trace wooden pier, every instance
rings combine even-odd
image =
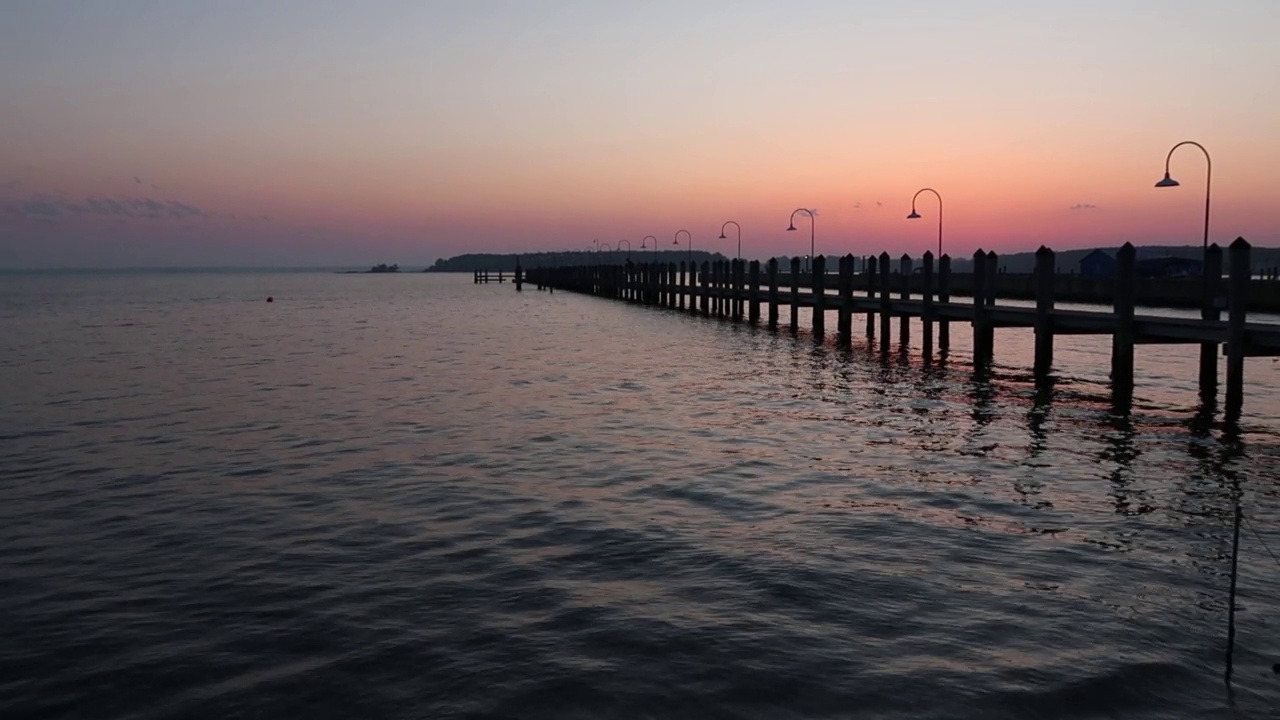
[[[486,270],[475,270],[473,273],[474,284],[487,284],[492,282],[503,283],[510,279],[514,279],[512,275],[501,270],[497,271],[496,274]]]
[[[971,301],[952,302],[951,257],[924,253],[919,274],[913,274],[913,258],[901,255],[896,272],[888,252],[864,262],[863,293],[855,293],[855,256],[839,257],[837,273],[827,274],[825,256],[814,257],[802,293],[800,259],[792,258],[786,285],[781,287],[779,262],[714,261],[691,267],[683,263],[651,263],[522,269],[516,268],[515,283],[535,283],[539,289],[559,289],[756,324],[763,322],[771,329],[779,328],[781,306],[789,307],[789,329],[798,331],[800,307],[811,308],[814,337],[826,338],[826,313],[836,312],[838,342],[848,345],[852,340],[854,314],[866,314],[866,336],[879,339],[879,351],[889,353],[892,319],[899,318],[899,345],[904,353],[910,342],[910,318],[922,320],[921,350],[925,359],[949,349],[949,322],[967,322],[973,327],[973,362],[976,373],[990,370],[996,328],[1029,327],[1035,332],[1034,373],[1038,381],[1051,378],[1055,336],[1097,334],[1112,336],[1111,380],[1116,391],[1132,390],[1135,346],[1155,344],[1194,344],[1200,346],[1199,381],[1203,397],[1216,397],[1219,353],[1226,356],[1226,416],[1238,418],[1243,400],[1245,357],[1280,356],[1280,324],[1248,322],[1251,246],[1239,237],[1226,252],[1228,277],[1223,281],[1223,250],[1215,244],[1207,249],[1200,319],[1139,315],[1135,311],[1135,248],[1127,242],[1118,253],[1111,312],[1055,309],[1055,253],[1042,246],[1036,253],[1034,308],[995,305],[998,256],[993,252],[975,251]]]

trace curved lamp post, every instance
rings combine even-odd
[[[607,243],[600,243],[597,248],[597,252],[612,252],[611,246]]]
[[[814,239],[816,222],[814,212],[805,208],[797,208],[791,215],[790,224],[786,231],[795,231],[794,218],[797,213],[804,212],[811,218],[811,252],[809,256],[810,270],[813,256],[814,258]]]
[[[623,242],[627,244],[627,258],[629,261],[629,255],[631,251],[631,243],[627,240],[623,239],[618,241],[617,245],[619,251],[621,251]]]
[[[916,200],[921,193],[928,192],[932,193],[937,197],[939,214],[938,223],[938,258],[941,258],[943,253],[943,224],[942,199],[940,194],[932,188],[927,187],[921,189],[916,192],[912,199],[912,207],[911,212],[906,219],[917,219],[921,218],[916,209]]]
[[[1210,155],[1206,149],[1198,143],[1193,141],[1183,141],[1173,145],[1166,158],[1166,166],[1163,179],[1154,184],[1156,188],[1177,187],[1181,183],[1171,178],[1169,170],[1171,157],[1178,148],[1184,145],[1192,145],[1200,149],[1205,156],[1207,165],[1206,174],[1206,192],[1203,237],[1203,250],[1207,252],[1210,222],[1210,193],[1211,171],[1212,167]]]
[[[653,240],[653,249],[655,258],[656,260],[656,254],[658,250],[658,241],[655,236],[650,235],[646,235],[642,240],[642,244],[641,248],[642,250],[647,248],[646,242],[649,240]]]
[[[736,221],[730,220],[722,224],[721,233],[718,239],[727,239],[725,232],[726,227],[731,224],[734,225],[737,231],[737,257],[740,261],[742,259],[741,252],[741,227]]]
[[[682,229],[677,231],[674,235],[673,245],[677,246],[680,244],[679,239],[679,234],[684,233],[688,239],[689,253],[689,266],[692,267],[692,239],[691,234],[686,230]]]

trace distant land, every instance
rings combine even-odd
[[[622,264],[628,257],[636,262],[673,262],[688,261],[688,251],[671,250],[654,253],[650,251],[576,252],[557,252],[506,254],[472,253],[438,260],[424,272],[471,272],[475,270],[514,271],[518,259],[523,268],[573,265],[595,262]],[[1201,260],[1201,246],[1160,246],[1138,246],[1137,259],[1172,257]],[[1002,272],[1031,273],[1035,264],[1034,251],[998,255]],[[1079,271],[1079,261],[1099,247],[1056,252],[1057,272],[1067,274]],[[1253,247],[1252,252],[1252,266],[1256,270],[1280,265],[1280,248]],[[954,272],[971,272],[971,256],[953,258],[952,267]],[[720,253],[709,253],[695,250],[693,256],[696,262],[731,259]],[[790,257],[778,256],[780,268],[789,267]],[[919,267],[920,253],[912,254],[913,263]],[[1099,248],[1113,255],[1118,247]],[[894,257],[892,267],[896,268],[901,253]],[[855,269],[862,270],[861,255]]]

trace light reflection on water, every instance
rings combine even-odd
[[[1252,524],[1277,548],[1277,368],[1268,360],[1249,360],[1246,411],[1237,436],[1198,416],[1195,348],[1138,347],[1134,401],[1116,405],[1108,389],[1109,339],[1079,336],[1058,342],[1055,386],[1037,389],[1030,376],[1031,332],[997,329],[995,368],[987,381],[973,379],[967,327],[953,323],[951,356],[928,365],[895,345],[885,358],[858,333],[852,346],[583,297],[471,284],[469,277],[258,275],[19,278],[0,289],[0,377],[11,399],[0,415],[0,541],[6,568],[0,611],[0,713],[6,717],[260,715],[429,717],[722,716],[761,717],[1171,717],[1228,715],[1221,679],[1232,494],[1238,486]],[[1255,534],[1242,537],[1237,708],[1263,716],[1278,703],[1275,569]]]

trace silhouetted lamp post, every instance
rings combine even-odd
[[[679,240],[679,236],[682,232],[686,235],[689,249],[689,266],[692,267],[692,239],[691,234],[686,230],[682,229],[677,231],[674,236],[673,245],[677,246],[680,244]]]
[[[623,240],[618,241],[617,245],[620,252],[623,243],[626,243],[627,247],[627,258],[629,261],[629,255],[631,251],[631,243],[627,240],[623,239]]]
[[[1204,252],[1207,252],[1210,222],[1210,193],[1211,171],[1211,159],[1207,150],[1197,142],[1191,141],[1183,141],[1173,146],[1166,157],[1166,166],[1163,179],[1154,184],[1156,188],[1175,187],[1180,186],[1179,182],[1171,178],[1169,168],[1172,155],[1182,145],[1192,145],[1200,149],[1205,156],[1207,165],[1206,172],[1206,192],[1203,237],[1202,247]]]
[[[721,233],[718,239],[727,239],[725,232],[726,227],[731,224],[735,226],[737,233],[737,257],[740,261],[742,259],[741,252],[741,230],[740,225],[735,221],[731,220],[725,222],[722,226]]]
[[[938,224],[938,258],[941,258],[943,253],[943,230],[942,199],[940,195],[936,190],[927,187],[921,189],[916,192],[912,199],[912,207],[911,212],[906,219],[917,219],[921,218],[916,209],[916,200],[921,193],[928,192],[932,193],[937,197],[939,213]]]
[[[811,218],[811,252],[807,261],[811,264],[814,253],[814,246],[815,226],[816,224],[814,212],[805,208],[797,208],[791,215],[790,224],[786,231],[795,231],[794,218],[797,213],[804,212]]]
[[[649,239],[653,241],[653,248],[655,260],[656,260],[656,255],[658,248],[658,241],[655,236],[650,235],[646,235],[642,240],[642,245],[641,250],[646,249],[647,246],[646,243]]]

